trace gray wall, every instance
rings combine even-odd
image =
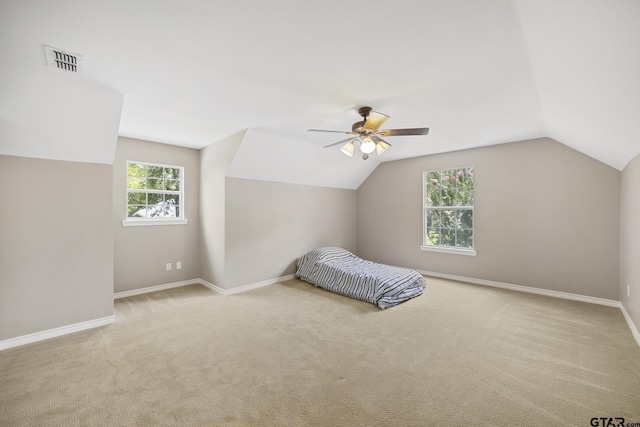
[[[200,277],[210,283],[224,289],[225,284],[225,176],[246,131],[242,131],[210,145],[200,151],[200,157],[201,173],[200,177],[201,195],[200,201],[201,237],[199,249],[200,261]]]
[[[638,155],[626,166],[622,173],[621,194],[620,254],[620,300],[637,328],[640,328],[640,155]],[[631,286],[629,298],[627,296],[627,283]]]
[[[375,170],[358,190],[358,213],[357,252],[362,257],[377,261],[429,271],[572,293],[615,300],[619,300],[619,258],[620,172],[548,138],[539,139],[384,163]],[[422,171],[458,167],[475,166],[475,257],[422,251]]]
[[[6,202],[0,210],[0,341],[81,322],[99,319],[113,315],[113,237],[111,224],[112,208],[112,165],[34,159],[0,155],[0,191]]]
[[[351,190],[234,178],[226,178],[226,236],[225,240],[226,256],[225,268],[226,276],[225,285],[227,289],[295,273],[295,260],[309,250],[324,246],[339,246],[351,251],[356,251],[356,190]]]
[[[120,137],[118,141],[113,169],[113,218],[110,222],[113,226],[114,256],[114,292],[120,292],[198,278],[200,269],[198,251],[200,224],[199,216],[200,178],[200,154],[198,150]],[[122,220],[126,218],[126,164],[127,160],[166,164],[184,167],[184,183],[185,215],[188,220],[187,225],[122,226]],[[182,270],[176,270],[176,261],[182,262]],[[172,263],[172,270],[167,272],[165,267],[168,262]]]

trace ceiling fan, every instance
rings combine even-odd
[[[342,133],[352,135],[356,135],[326,146],[324,148],[335,146],[340,144],[344,144],[339,150],[349,157],[353,156],[355,149],[355,144],[359,144],[359,148],[363,155],[362,157],[365,161],[374,150],[379,156],[384,152],[392,145],[385,141],[380,137],[394,136],[427,135],[430,128],[392,129],[379,129],[382,124],[389,118],[389,116],[372,110],[372,108],[366,106],[358,109],[358,113],[362,116],[363,120],[357,122],[352,125],[352,131],[341,131],[310,129],[307,131],[321,132]]]

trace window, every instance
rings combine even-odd
[[[458,168],[424,172],[423,177],[423,197],[424,215],[423,250],[465,254],[466,255],[476,255],[474,248],[474,233],[473,224],[474,202],[474,172],[473,167]]]
[[[126,218],[122,225],[184,224],[188,221],[184,217],[184,167],[131,161],[127,161],[127,195]]]

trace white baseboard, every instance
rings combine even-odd
[[[0,350],[3,350],[40,341],[81,331],[115,323],[115,315],[111,315],[106,317],[73,324],[44,331],[30,334],[5,340],[0,342]]]
[[[553,297],[573,300],[607,306],[621,308],[620,301],[606,299],[575,294],[532,287],[480,279],[471,278],[422,270],[413,269],[423,275],[469,283],[500,288],[523,292],[531,293]]]
[[[639,347],[640,345],[640,333],[637,328],[630,316],[626,310],[623,304],[622,305],[621,303],[620,308],[624,317],[627,322],[630,329],[634,338],[638,345]]]
[[[495,287],[517,291],[537,294],[547,296],[572,300],[613,307],[619,308],[625,319],[638,346],[640,346],[640,333],[625,308],[623,304],[619,301],[562,292],[530,287],[505,283],[453,275],[422,270],[413,269],[423,275],[428,276],[487,286]]]
[[[117,299],[129,297],[168,289],[190,285],[200,283],[200,279],[192,279],[194,280],[189,280],[159,285],[142,288],[114,293],[114,299]]]
[[[291,274],[289,275],[283,276],[254,283],[232,288],[225,290],[225,295],[231,295],[267,286],[295,278],[295,274]]]
[[[288,275],[262,281],[228,289],[224,289],[201,278],[153,286],[127,291],[119,292],[114,294],[114,299],[124,298],[173,288],[195,284],[200,284],[221,295],[230,295],[240,293],[292,279],[295,277],[295,274]]]
[[[245,285],[228,289],[223,289],[217,286],[202,279],[198,279],[200,284],[207,287],[220,294],[225,296],[240,293],[274,284],[295,278],[295,274],[288,275],[266,280]]]
[[[200,279],[197,279],[200,284],[204,286],[221,295],[225,295],[225,290],[203,279],[199,278]]]
[[[620,301],[611,300],[543,289],[486,280],[433,272],[417,269],[413,269],[422,275],[505,289],[579,301],[620,308],[636,342],[640,345],[640,333],[625,308]],[[102,318],[78,323],[0,341],[0,351],[11,348],[106,325],[115,323],[115,314]],[[200,284],[221,295],[231,295],[267,286],[295,278],[295,273],[285,276],[245,285],[225,290],[203,279],[196,279],[148,287],[114,294],[115,299],[184,286],[195,284]]]
[[[203,279],[195,279],[142,288],[129,291],[118,292],[114,294],[114,299],[124,298],[137,295],[195,284],[200,284],[222,295],[231,295],[267,286],[294,278],[295,274],[290,274],[285,276],[245,285],[225,290]],[[48,339],[110,324],[115,322],[115,314],[104,318],[83,322],[22,336],[0,341],[0,351],[3,350]]]

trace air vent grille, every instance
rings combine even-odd
[[[81,55],[44,45],[48,66],[71,72],[77,73],[81,71],[82,59]]]

